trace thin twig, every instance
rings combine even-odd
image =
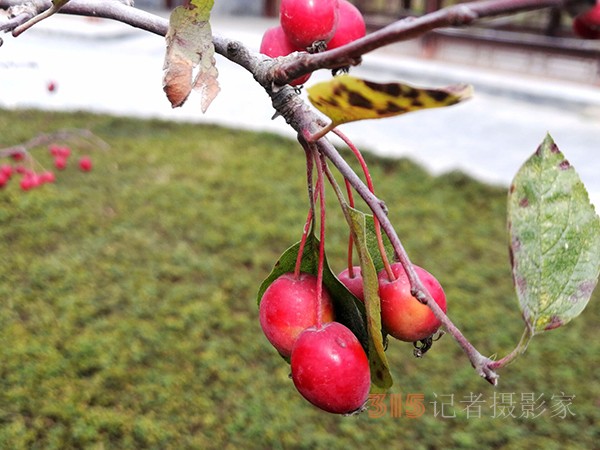
[[[64,129],[53,133],[43,133],[23,143],[0,149],[0,158],[5,158],[17,153],[25,154],[35,147],[45,146],[58,141],[68,141],[76,138],[82,140],[87,143],[88,141],[93,142],[93,144],[103,149],[108,149],[109,145],[99,137],[93,134],[90,130],[84,129]]]
[[[45,19],[60,11],[63,6],[71,0],[54,0],[49,8],[32,17],[25,22],[13,29],[12,33],[15,38],[36,24]]]

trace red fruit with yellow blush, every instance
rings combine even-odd
[[[396,279],[391,282],[385,270],[381,271],[378,276],[379,282],[379,293],[381,301],[381,314],[382,324],[385,331],[395,338],[403,341],[414,342],[428,338],[438,330],[441,324],[427,305],[423,304],[412,296],[410,283],[407,275],[400,263],[396,263],[391,266]],[[415,271],[425,288],[444,312],[447,310],[446,299],[444,292],[440,284],[434,276],[421,267],[413,265]]]

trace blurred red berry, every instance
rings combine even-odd
[[[575,17],[572,25],[574,33],[578,36],[585,39],[600,39],[600,3],[589,10]]]
[[[27,191],[30,190],[39,185],[39,181],[36,175],[29,173],[24,175],[20,182],[20,187],[23,191]]]
[[[0,188],[4,188],[10,179],[10,177],[8,177],[3,173],[0,172]]]
[[[25,156],[25,152],[21,151],[18,151],[13,153],[9,156],[15,161],[19,161],[23,160]]]
[[[70,156],[71,152],[70,147],[55,145],[54,144],[49,146],[49,152],[55,157],[60,157],[67,158]]]
[[[53,93],[56,91],[57,87],[57,85],[55,81],[49,81],[46,86],[48,91],[48,92]]]
[[[54,166],[59,170],[63,170],[65,169],[67,164],[67,160],[66,157],[60,156],[56,156],[54,160]]]
[[[60,156],[61,151],[61,147],[53,144],[54,145],[50,145],[48,149],[51,155],[57,157],[55,156]]]
[[[55,177],[54,173],[50,171],[45,171],[47,172],[44,172],[39,175],[39,179],[41,183],[52,183],[55,181]]]
[[[91,171],[92,167],[92,163],[91,159],[87,156],[84,156],[80,158],[79,162],[79,166],[81,170],[87,172]]]
[[[8,164],[3,164],[5,165],[0,166],[0,175],[4,176],[8,181],[12,176],[13,170],[12,166]]]

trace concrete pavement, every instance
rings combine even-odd
[[[382,155],[413,158],[435,173],[459,169],[487,182],[507,185],[522,163],[532,154],[548,130],[582,177],[596,206],[600,202],[600,88],[469,68],[405,57],[399,49],[392,48],[366,55],[362,65],[352,71],[355,75],[378,81],[407,81],[417,84],[433,86],[456,82],[468,82],[474,84],[476,95],[473,100],[450,108],[414,113],[390,119],[345,124],[342,129],[357,145]],[[172,110],[162,91],[163,39],[118,23],[60,15],[43,22],[17,39],[4,35],[5,44],[0,49],[0,107],[33,107],[51,110],[88,110],[113,114],[219,124],[294,136],[282,119],[270,120],[273,112],[267,96],[247,72],[221,57],[217,61],[222,91],[204,116],[200,113],[199,98],[192,96],[183,107]],[[237,38],[257,50],[263,31],[275,22],[269,19],[230,17],[214,17],[212,22],[214,33]],[[313,75],[308,84],[330,77],[326,70]],[[57,84],[54,94],[46,91],[46,83],[51,80]]]

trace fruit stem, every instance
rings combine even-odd
[[[371,175],[365,160],[360,151],[348,137],[338,129],[336,128],[331,131],[342,139],[354,154],[360,165],[364,174],[368,189],[373,194],[375,194],[374,186],[373,184]],[[379,250],[387,276],[390,281],[394,281],[396,278],[393,272],[384,246],[380,223],[375,214],[373,217],[376,236]],[[349,206],[354,207],[353,199]],[[350,182],[346,179],[346,185],[349,186]]]
[[[322,324],[322,289],[325,253],[325,220],[326,216],[325,193],[325,186],[323,180],[323,171],[326,166],[326,162],[323,156],[314,149],[314,153],[317,164],[317,189],[319,194],[320,208],[320,235],[318,264],[317,275],[317,319],[316,324],[317,328],[321,328]]]
[[[309,209],[306,221],[304,227],[301,239],[299,246],[298,254],[296,260],[294,271],[294,278],[297,280],[300,276],[302,259],[306,242],[313,218],[313,210]]]
[[[316,196],[318,192],[318,186],[319,180],[317,180],[317,188],[314,190],[313,177],[314,162],[313,151],[308,145],[305,145],[305,141],[301,140],[300,141],[305,150],[307,173],[307,185],[309,200],[309,208],[300,243],[294,271],[294,278],[298,279],[300,275],[302,259],[307,238],[314,217],[315,207],[314,205]]]
[[[353,261],[353,244],[354,240],[353,239],[352,233],[350,231],[348,241],[347,264],[348,270],[348,274],[351,279],[355,277]],[[354,200],[352,188],[348,180],[345,179],[346,190],[347,192],[348,200],[350,207],[354,207]]]

